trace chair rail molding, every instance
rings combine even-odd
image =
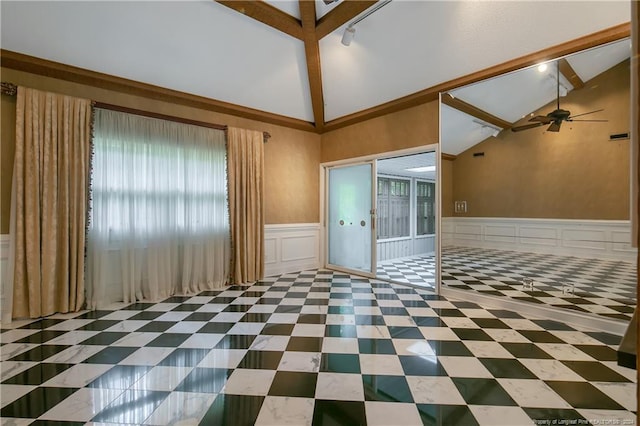
[[[321,227],[319,223],[296,223],[292,224],[265,224],[265,234],[264,238],[265,250],[265,276],[270,276],[310,269],[316,269],[321,266],[320,257],[320,237]]]
[[[563,219],[505,218],[459,217],[444,217],[442,221],[442,231],[443,245],[476,247],[571,256],[587,258],[602,258],[634,262],[638,251],[631,244],[631,222],[623,220],[585,220]]]

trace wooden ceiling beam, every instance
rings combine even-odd
[[[564,76],[572,85],[575,90],[583,88],[585,84],[572,67],[566,58],[561,58],[558,62],[559,70]]]
[[[324,125],[324,104],[322,82],[319,44],[316,29],[316,18],[315,1],[303,0],[299,0],[299,4],[305,50],[308,77],[316,132],[321,132]]]
[[[216,0],[217,2],[238,12],[254,19],[298,39],[303,40],[303,34],[301,22],[294,17],[261,0],[257,1],[225,0]]]
[[[378,1],[345,0],[317,21],[316,28],[316,35],[319,41],[321,39],[374,5]]]
[[[495,116],[470,104],[447,93],[446,93],[441,96],[442,103],[450,107],[474,117],[482,121],[496,126],[506,130],[512,128],[512,123]]]
[[[443,160],[454,161],[456,160],[457,156],[452,154],[444,153],[445,152],[441,153],[441,157]]]
[[[439,93],[446,92],[460,87],[543,62],[555,59],[573,53],[629,37],[631,32],[631,23],[624,23],[586,36],[563,43],[496,65],[474,73],[439,84],[407,96],[361,111],[329,121],[325,124],[324,131],[327,132],[395,112],[420,105],[438,99]]]

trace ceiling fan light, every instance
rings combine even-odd
[[[354,38],[355,34],[355,28],[350,26],[346,28],[345,29],[345,30],[342,37],[341,43],[345,46],[349,46]]]

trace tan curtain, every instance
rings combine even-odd
[[[228,190],[232,248],[231,265],[231,279],[233,283],[251,283],[263,278],[264,268],[264,159],[263,132],[234,128],[229,127],[227,134]]]
[[[36,318],[59,312],[75,311],[82,308],[84,301],[84,258],[91,129],[91,101],[19,87],[16,108],[16,145],[12,187],[10,258],[10,277],[13,283],[13,318]]]

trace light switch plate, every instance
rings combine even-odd
[[[467,211],[467,202],[465,201],[455,201],[454,204],[454,212],[457,213],[466,213]]]

